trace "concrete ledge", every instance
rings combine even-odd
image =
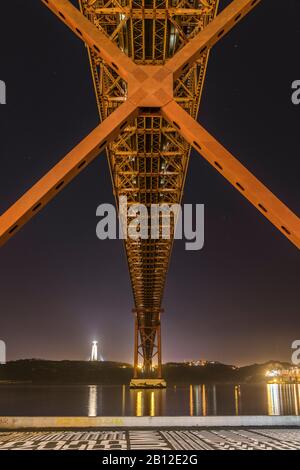
[[[300,416],[213,416],[199,417],[179,416],[177,417],[0,417],[0,430],[12,429],[22,429],[27,428],[41,430],[45,429],[70,428],[102,428],[151,427],[155,428],[162,427],[224,427],[262,426],[266,427],[271,426],[300,426]]]
[[[167,385],[165,380],[163,379],[149,379],[143,378],[137,379],[139,378],[135,378],[130,380],[130,388],[141,389],[146,389],[157,388],[159,389],[166,388]]]

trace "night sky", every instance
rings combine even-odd
[[[237,364],[273,359],[290,360],[292,340],[300,338],[299,279],[299,251],[199,155],[192,153],[185,189],[184,203],[205,203],[205,248],[200,251],[185,251],[183,242],[175,242],[163,303],[163,360],[168,361],[202,358]],[[106,156],[102,154],[43,210],[0,250],[0,338],[7,342],[7,358],[88,359],[92,339],[100,340],[105,359],[133,361],[133,299],[122,241],[99,241],[96,237],[96,207],[103,202],[114,202]],[[213,49],[210,58],[199,118],[202,124],[285,203],[296,213],[300,213],[299,161],[300,107],[291,103],[291,83],[300,77],[299,45],[300,37],[300,1],[294,0],[274,0],[265,0]],[[86,48],[41,2],[34,0],[15,0],[1,4],[0,31],[0,79],[6,81],[8,105],[0,106],[0,213],[4,211],[99,123]]]

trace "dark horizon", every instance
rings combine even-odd
[[[163,363],[203,358],[230,364],[263,363],[276,356],[281,361],[291,362],[291,343],[300,336],[299,293],[299,251],[212,168],[192,151],[183,203],[205,203],[205,246],[201,251],[189,252],[184,250],[184,241],[175,241],[163,302],[162,327]],[[114,203],[106,155],[102,154],[80,175],[0,250],[0,338],[7,343],[7,360],[45,355],[53,360],[88,358],[92,340],[99,339],[103,356],[131,363],[133,359],[133,300],[124,249],[120,240],[99,241],[96,237],[96,207],[103,202]],[[300,214],[299,156],[299,136],[300,106],[291,104],[292,82],[300,78],[300,65],[296,51],[300,35],[300,3],[296,0],[290,0],[284,14],[290,19],[284,23],[281,0],[264,1],[213,48],[210,57],[198,120],[296,214]],[[12,16],[9,3],[3,4],[0,33],[1,64],[0,77],[7,84],[7,104],[0,107],[1,138],[0,213],[4,211],[35,182],[99,123],[86,47],[40,2],[15,0],[14,7],[19,14]],[[221,1],[222,7],[230,1]]]
[[[210,365],[214,363],[229,367],[233,366],[239,368],[247,367],[255,365],[260,366],[271,363],[288,363],[292,365],[291,361],[284,361],[276,359],[272,359],[261,362],[251,362],[239,365],[233,363],[229,363],[220,361],[215,361],[212,359],[199,358],[195,358],[195,360],[202,360],[206,361]],[[69,359],[65,358],[59,359],[50,359],[38,357],[29,357],[27,358],[20,358],[6,361],[6,364],[13,362],[20,361],[34,361],[57,362],[93,362],[88,359]],[[133,361],[125,361],[117,360],[105,359],[102,361],[98,360],[97,363],[102,363],[125,364],[133,368]],[[185,361],[163,361],[162,364],[164,366],[168,364],[177,364],[184,365],[193,359]],[[186,365],[189,367],[198,367],[200,368],[204,366],[195,366],[197,365],[190,366]]]

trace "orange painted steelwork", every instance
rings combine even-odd
[[[106,146],[115,196],[127,195],[131,204],[142,202],[148,206],[152,203],[181,203],[191,145],[296,246],[300,249],[300,220],[195,120],[197,115],[206,69],[209,50],[216,43],[250,11],[258,4],[261,0],[235,0],[216,17],[218,0],[122,0],[80,0],[81,12],[67,0],[42,0],[88,47],[99,112],[102,123],[7,211],[0,217],[0,243],[4,243],[69,182]],[[161,336],[160,319],[162,296],[173,242],[174,228],[173,222],[171,240],[126,240],[125,245],[135,301],[135,346],[134,365],[136,378],[140,369],[138,357],[142,357],[142,368],[149,375],[153,367],[153,358],[157,358],[157,375],[161,378]]]

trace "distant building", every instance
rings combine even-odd
[[[208,361],[199,359],[200,360],[196,360],[184,361],[185,365],[192,366],[204,366],[208,364]]]
[[[275,369],[267,370],[265,375],[266,375],[269,384],[284,383],[300,383],[300,368],[298,367],[291,367],[287,369]]]
[[[265,374],[268,380],[268,383],[272,384],[277,383],[300,383],[300,368],[296,367],[290,367],[292,368],[284,369],[275,369],[267,370]]]
[[[184,364],[188,366],[198,367],[210,365],[216,365],[221,363],[217,361],[212,361],[197,359],[199,360],[196,360],[184,361]]]

